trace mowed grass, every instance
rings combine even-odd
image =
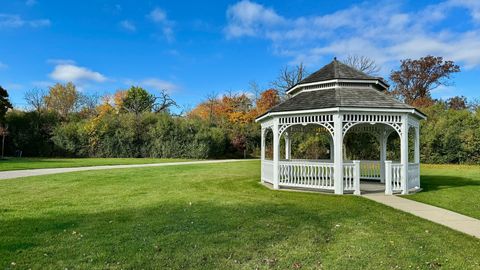
[[[356,196],[341,196],[269,190],[259,184],[260,161],[243,161],[234,163],[193,165],[80,172],[0,181],[0,268],[15,269],[258,269],[480,269],[480,240]]]
[[[7,158],[5,159],[0,159],[0,171],[20,170],[29,169],[52,168],[77,167],[109,165],[141,164],[143,164],[184,161],[186,159],[171,159],[149,158]]]
[[[421,170],[421,186],[424,190],[416,194],[405,196],[404,197],[410,199],[444,208],[479,219],[480,219],[480,165],[422,165]]]

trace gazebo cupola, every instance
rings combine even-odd
[[[336,194],[352,193],[361,194],[361,180],[375,181],[384,186],[386,194],[400,193],[405,194],[420,189],[419,143],[419,121],[426,118],[423,113],[411,106],[397,100],[386,93],[389,85],[380,78],[370,76],[335,59],[333,61],[301,81],[286,92],[289,98],[257,118],[262,128],[262,153],[261,157],[262,167],[262,182],[273,186],[274,189],[285,188],[303,188],[334,192]],[[295,132],[302,132],[301,126],[313,125],[323,128],[330,136],[330,160],[321,160],[292,159],[290,135]],[[344,155],[344,136],[350,132],[372,134],[379,141],[379,160],[345,160]],[[400,159],[396,161],[386,160],[387,138],[394,132],[400,137]],[[265,153],[266,143],[265,136],[270,130],[273,135],[273,159],[267,160]],[[413,157],[409,161],[409,131],[413,137]],[[284,141],[284,156],[279,156],[282,137]]]

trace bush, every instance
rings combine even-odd
[[[42,113],[34,112],[26,112],[14,110],[6,114],[5,121],[9,128],[9,134],[6,138],[6,155],[13,155],[18,150],[22,151],[24,156],[54,156],[60,154],[51,139],[53,131],[59,123],[59,117],[56,113],[46,112]]]

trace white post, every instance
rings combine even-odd
[[[267,129],[263,128],[261,130],[261,159],[262,161],[265,160],[265,145],[266,145],[265,141],[266,133],[265,135],[266,130]]]
[[[392,187],[392,171],[391,167],[392,165],[392,161],[388,160],[386,160],[385,163],[385,194],[387,195],[391,195],[393,194]]]
[[[420,144],[420,140],[419,142],[420,136],[419,131],[419,127],[416,127],[415,130],[415,138],[414,153],[414,162],[419,164],[420,162],[420,154],[419,150]]]
[[[289,137],[289,135],[286,131],[284,134],[285,140],[285,158],[286,160],[290,160],[291,158],[291,141]]]
[[[416,127],[415,130],[415,142],[414,149],[415,153],[414,158],[414,162],[419,165],[417,165],[417,179],[418,179],[416,184],[419,188],[420,186],[420,148],[419,150],[420,144],[420,136],[419,127]]]
[[[273,133],[273,188],[275,189],[279,189],[279,160],[280,153],[279,145],[280,147],[279,138],[279,127],[278,118],[274,118]]]
[[[334,139],[333,137],[334,143],[334,190],[335,194],[343,194],[343,180],[344,182],[343,175],[343,116],[339,113],[333,116],[334,120]]]
[[[379,136],[380,152],[380,181],[381,183],[385,183],[385,163],[387,151],[387,142],[388,138],[385,129],[384,128]]]
[[[261,169],[261,183],[264,183],[264,172],[263,165],[265,158],[265,141],[266,133],[265,135],[266,130],[267,129],[263,128],[261,130]]]
[[[329,135],[330,149],[330,161],[333,162],[334,160],[334,140],[331,135],[330,137]]]
[[[354,167],[354,195],[359,195],[361,194],[360,189],[360,161],[356,160],[353,161]]]
[[[408,194],[408,160],[408,115],[403,115],[402,118],[402,128],[401,145],[400,143],[401,151],[401,155],[400,162],[402,165],[401,172],[401,176],[402,194]]]

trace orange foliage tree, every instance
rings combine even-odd
[[[239,94],[226,94],[220,97],[212,97],[201,103],[188,113],[188,117],[201,119],[208,122],[211,125],[217,126],[225,130],[230,140],[230,143],[234,150],[245,153],[247,149],[251,150],[258,142],[259,130],[259,126],[254,122],[255,118],[269,109],[279,103],[280,99],[277,91],[273,89],[268,89],[260,94],[259,98],[255,100],[245,93]]]

